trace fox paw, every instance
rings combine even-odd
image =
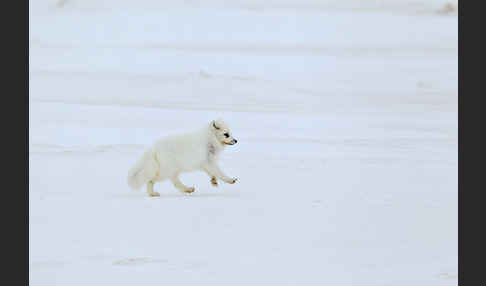
[[[196,190],[195,189],[194,187],[192,187],[185,189],[184,192],[187,193],[192,193]]]
[[[217,187],[218,187],[218,183],[216,178],[214,177],[212,177],[210,181],[212,186]]]

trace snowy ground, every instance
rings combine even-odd
[[[446,1],[268,1],[266,6],[257,1],[208,1],[204,8],[195,0],[182,5],[169,5],[172,1],[59,1],[30,1],[30,285],[371,285],[457,285],[457,13],[438,13]],[[149,199],[144,192],[131,191],[126,184],[126,172],[146,147],[161,136],[192,130],[219,116],[229,123],[238,142],[223,153],[223,170],[240,179],[236,185],[223,184],[215,190],[204,173],[183,174],[181,181],[197,189],[191,196],[178,193],[169,182],[155,185],[162,197]]]

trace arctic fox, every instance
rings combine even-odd
[[[233,184],[238,180],[235,178],[230,178],[221,171],[217,164],[218,156],[226,145],[234,145],[238,141],[232,136],[228,127],[223,121],[218,119],[212,121],[206,126],[200,130],[187,134],[163,138],[157,141],[152,147],[145,151],[143,155],[135,165],[130,169],[127,180],[129,186],[133,189],[140,189],[143,185],[147,184],[147,192],[149,196],[159,196],[161,195],[153,190],[155,182],[161,181],[169,179],[178,190],[187,193],[191,193],[195,191],[194,187],[185,186],[178,178],[179,174],[190,171],[201,170],[207,173],[213,186],[218,186],[217,178],[227,183]]]

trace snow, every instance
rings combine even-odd
[[[31,285],[359,285],[457,285],[457,14],[439,12],[448,1],[356,1],[275,0],[271,1],[112,1],[51,1],[30,1],[30,82],[29,277]],[[192,130],[219,116],[227,121],[239,143],[226,149],[221,162],[224,172],[239,179],[237,184],[212,187],[205,173],[182,174],[181,181],[197,190],[192,195],[180,194],[169,182],[155,184],[161,198],[149,198],[144,191],[131,191],[126,184],[127,171],[147,146],[160,137]]]

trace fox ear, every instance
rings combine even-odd
[[[221,129],[220,128],[216,126],[216,124],[214,120],[212,122],[212,126],[217,130]]]

